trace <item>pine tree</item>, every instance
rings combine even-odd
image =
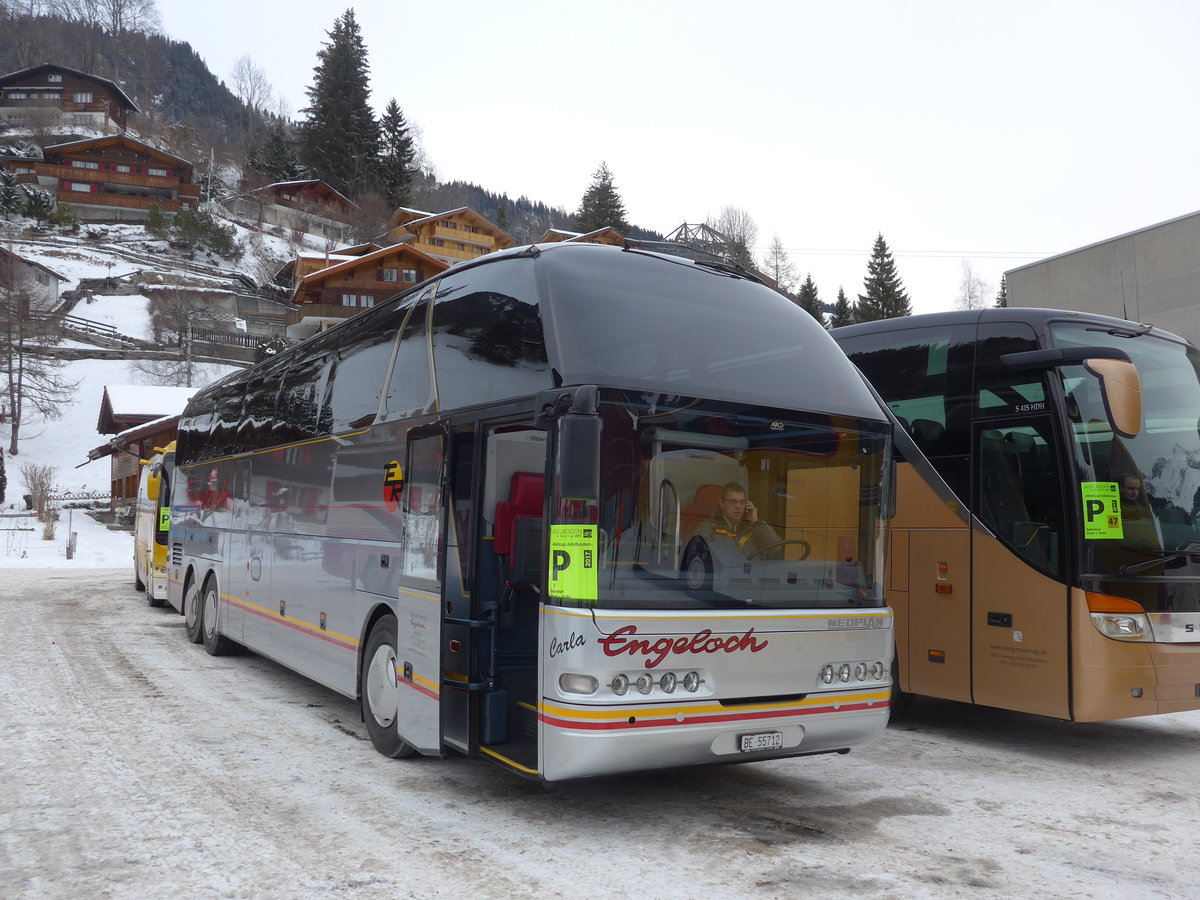
[[[7,220],[13,214],[20,210],[22,203],[22,197],[18,187],[17,175],[0,166],[0,212]]]
[[[247,161],[247,166],[277,183],[302,179],[305,173],[295,138],[285,122],[279,121],[271,126],[265,136],[261,147],[256,147]]]
[[[835,328],[853,324],[854,320],[853,309],[845,293],[844,288],[839,286],[838,294],[832,314],[829,320],[829,328]]]
[[[823,306],[819,299],[818,290],[809,272],[801,285],[797,294],[796,303],[824,327],[828,327],[825,317]]]
[[[373,190],[379,184],[381,143],[379,125],[369,104],[370,89],[366,48],[352,9],[347,9],[328,33],[330,40],[318,53],[319,64],[314,71],[314,82],[306,91],[310,101],[301,131],[301,157],[312,177],[325,181],[353,198]]]
[[[21,208],[23,214],[35,219],[39,226],[49,219],[53,212],[55,204],[54,195],[40,187],[29,185],[22,185],[22,189],[25,196]]]
[[[871,258],[868,263],[868,275],[864,282],[865,294],[859,294],[854,314],[856,322],[866,322],[911,315],[911,304],[897,271],[894,260],[885,240],[880,232],[874,244]]]
[[[507,232],[509,228],[508,213],[508,207],[502,203],[497,209],[495,221],[496,227],[503,231]]]
[[[396,101],[393,97],[387,105],[380,123],[383,154],[381,160],[383,193],[391,208],[409,204],[415,168],[415,145],[404,116]]]
[[[763,263],[763,271],[775,281],[777,290],[786,295],[790,296],[795,283],[795,276],[794,267],[777,233],[773,239]]]
[[[630,229],[623,203],[613,184],[613,174],[603,161],[594,174],[592,183],[583,196],[576,218],[575,229],[580,232],[586,233],[610,226],[623,234],[628,234]]]
[[[996,296],[995,304],[995,308],[1007,308],[1008,306],[1006,275],[1002,274],[1001,276],[999,290]]]

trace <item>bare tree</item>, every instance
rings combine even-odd
[[[250,110],[265,111],[271,102],[272,88],[263,69],[253,62],[249,55],[244,55],[235,61],[231,77],[236,95]]]
[[[192,387],[204,381],[201,364],[196,362],[194,345],[197,322],[210,319],[214,310],[214,303],[200,294],[183,290],[170,290],[155,293],[147,303],[155,343],[164,348],[163,356],[157,359],[141,360],[131,363],[131,368],[155,383],[173,386]]]
[[[21,478],[31,502],[34,511],[39,521],[46,522],[52,513],[52,496],[55,491],[56,475],[56,470],[54,466],[31,463],[24,463],[20,470]]]
[[[111,75],[114,80],[119,80],[121,61],[126,54],[130,34],[137,32],[154,33],[161,30],[161,21],[155,0],[51,0],[47,5],[61,17],[82,22],[94,37],[103,34],[109,42],[113,61]],[[91,71],[94,67],[95,50],[84,51],[84,68]]]
[[[249,55],[244,55],[235,61],[231,77],[235,93],[246,108],[246,118],[243,137],[249,141],[257,138],[253,133],[256,118],[267,111],[272,102],[273,90],[264,70],[255,63]]]
[[[778,290],[785,294],[790,295],[796,283],[795,268],[782,244],[780,237],[776,234],[763,261],[763,271],[775,281]]]
[[[730,261],[735,262],[747,268],[753,268],[754,262],[750,249],[757,240],[757,226],[748,212],[740,208],[726,205],[722,208],[716,217],[707,219],[705,224],[722,234],[728,240],[728,254]]]
[[[982,309],[990,305],[989,296],[992,287],[977,273],[969,260],[964,258],[961,262],[961,277],[958,295],[954,304],[957,309],[970,310]]]
[[[64,378],[62,370],[65,362],[49,354],[61,339],[57,323],[49,314],[56,297],[38,286],[33,273],[35,269],[19,259],[10,242],[0,249],[0,368],[2,372],[3,417],[9,426],[9,454],[18,455],[21,427],[34,421],[60,418],[66,405],[73,399],[78,383]]]

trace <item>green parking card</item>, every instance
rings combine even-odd
[[[598,548],[598,528],[594,525],[552,525],[550,529],[550,561],[548,585],[548,593],[551,598],[562,600],[572,600],[582,605],[594,604],[598,598],[597,552]]]
[[[1087,540],[1120,539],[1124,538],[1120,500],[1119,485],[1114,482],[1081,482],[1081,489],[1084,517],[1084,535]]]

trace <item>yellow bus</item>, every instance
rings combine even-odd
[[[174,467],[175,441],[162,448],[155,448],[150,459],[140,460],[141,470],[135,517],[134,552],[135,587],[140,591],[145,591],[148,604],[153,607],[163,607],[168,597],[167,568],[167,543],[170,521],[170,475]]]
[[[1200,351],[1181,338],[1148,326],[1101,316],[1041,309],[992,309],[907,317],[835,329],[833,335],[896,416],[897,510],[891,529],[885,597],[895,612],[897,686],[905,692],[1080,721],[1095,721],[1200,708],[1200,441]]]

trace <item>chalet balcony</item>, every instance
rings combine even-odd
[[[437,258],[449,261],[457,261],[478,259],[481,255],[475,245],[466,244],[464,250],[459,250],[456,245],[447,240],[445,246],[436,246],[424,241],[414,241],[411,246]]]
[[[181,211],[182,205],[179,200],[169,198],[137,197],[97,192],[80,192],[59,189],[55,192],[58,201],[76,205],[98,206],[149,211],[154,204],[160,204],[165,212],[174,213]]]
[[[434,236],[445,239],[492,249],[495,244],[494,238],[490,235],[480,232],[467,232],[460,228],[449,228],[443,225],[437,225],[434,229]],[[472,258],[476,254],[470,254],[467,258]]]
[[[93,169],[45,163],[37,163],[37,175],[58,179],[60,181],[86,181],[177,192],[181,196],[199,199],[199,185],[185,183],[177,176],[154,176],[141,174],[125,173],[107,169]]]
[[[288,326],[295,325],[304,319],[310,318],[347,319],[359,312],[363,311],[363,307],[351,307],[338,304],[314,303],[301,303],[298,309],[288,312],[284,318],[284,324]]]

